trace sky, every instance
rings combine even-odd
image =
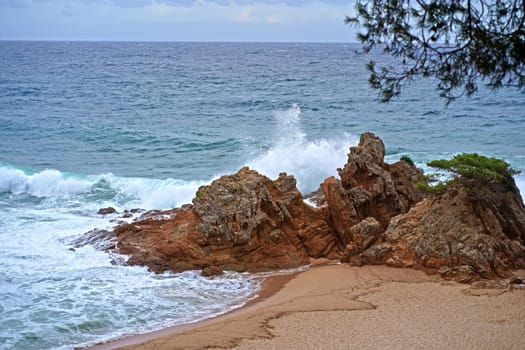
[[[262,42],[356,42],[354,30],[343,23],[345,16],[352,14],[353,0],[175,0],[0,0],[0,40],[80,40],[103,41],[239,41]]]

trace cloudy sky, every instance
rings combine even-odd
[[[173,0],[0,0],[0,40],[110,40],[163,41],[247,41],[298,42],[346,42],[355,41],[353,30],[344,24],[344,17],[352,13],[352,0]]]

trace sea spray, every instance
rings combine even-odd
[[[358,137],[344,132],[340,137],[330,140],[323,139],[309,140],[301,126],[301,109],[295,103],[290,109],[274,112],[278,124],[277,133],[277,139],[267,151],[257,156],[252,160],[247,162],[248,166],[271,178],[275,178],[282,172],[286,172],[296,178],[298,188],[301,192],[306,193],[317,190],[326,177],[337,175],[337,168],[345,165],[349,146],[358,144]]]

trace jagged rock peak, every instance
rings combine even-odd
[[[385,148],[381,139],[372,133],[368,132],[361,135],[360,144],[355,147],[351,147],[347,162],[343,168],[338,169],[340,180],[333,177],[326,179],[321,186],[329,209],[329,222],[336,232],[341,242],[346,245],[353,240],[351,228],[367,218],[372,217],[379,223],[381,232],[385,230],[391,218],[399,214],[407,212],[414,204],[422,199],[415,189],[415,185],[419,180],[422,171],[405,162],[399,162],[391,164],[384,163]]]

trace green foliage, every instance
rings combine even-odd
[[[508,163],[500,159],[491,157],[487,157],[474,153],[469,154],[463,153],[455,156],[449,160],[434,160],[428,163],[428,166],[452,172],[457,175],[469,178],[473,178],[491,182],[502,182],[509,177],[512,177],[520,172],[512,169]]]
[[[395,96],[399,95],[405,82],[418,77],[435,77],[439,81],[437,86],[443,96],[449,101],[464,94],[469,96],[478,90],[478,81],[483,81],[490,88],[495,89],[504,86],[513,86],[525,92],[525,0],[356,0],[355,17],[346,17],[346,23],[358,26],[363,30],[357,34],[365,52],[378,47],[399,60],[395,67],[387,66],[378,68],[373,60],[367,66],[371,74],[369,82],[372,87],[379,90],[383,101],[388,101]]]
[[[417,190],[423,191],[429,193],[440,193],[444,192],[449,184],[453,182],[452,180],[446,181],[439,181],[435,173],[430,175],[424,175],[421,181],[417,182],[415,186]]]
[[[463,153],[455,156],[449,160],[434,160],[427,163],[428,166],[450,172],[455,175],[455,178],[445,181],[439,180],[439,174],[424,175],[421,181],[416,184],[416,189],[430,193],[440,193],[445,191],[448,185],[455,182],[458,177],[469,178],[489,182],[497,182],[501,183],[507,181],[505,180],[520,172],[511,168],[507,162],[497,158],[483,156],[476,153],[469,154]]]
[[[417,182],[415,186],[417,190],[423,191],[429,193],[443,193],[446,189],[449,183],[450,182],[439,182],[435,184],[431,184],[424,182]]]
[[[414,166],[415,166],[415,164],[411,158],[407,155],[402,155],[400,158],[400,160],[407,162],[409,165]]]

